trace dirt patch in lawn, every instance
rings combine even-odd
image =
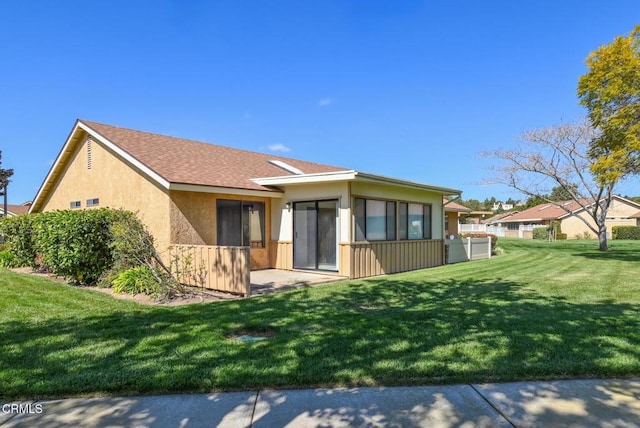
[[[93,286],[79,286],[73,285],[63,278],[47,273],[43,273],[35,271],[31,268],[28,267],[24,268],[15,268],[10,270],[17,273],[42,277],[66,285],[103,293],[117,299],[133,301],[142,304],[164,306],[175,306],[200,303],[204,303],[220,301],[235,300],[242,297],[231,294],[219,292],[192,287],[184,286],[184,293],[167,298],[155,298],[145,294],[140,294],[132,295],[115,293],[113,289]]]

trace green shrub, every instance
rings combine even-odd
[[[534,227],[533,230],[532,235],[533,233],[533,239],[543,240],[547,240],[549,232],[547,227]]]
[[[122,294],[131,294],[133,295],[142,293],[152,295],[162,294],[165,290],[161,282],[158,278],[158,273],[146,266],[137,266],[120,272],[112,282],[114,292]]]
[[[5,251],[0,251],[0,266],[6,268],[11,268],[18,267],[17,260],[16,256],[12,253],[10,251],[4,250]]]
[[[33,222],[37,215],[29,214],[10,217],[0,219],[0,233],[3,237],[5,242],[9,247],[11,252],[15,257],[17,266],[24,266],[35,267],[36,251],[34,246],[33,231]]]
[[[557,233],[556,235],[556,239],[559,240],[566,240],[568,237],[569,236],[565,233]]]
[[[613,239],[639,240],[640,240],[640,226],[613,226],[612,231],[612,235]]]
[[[102,274],[112,266],[113,260],[109,246],[111,239],[109,231],[109,226],[118,211],[107,209],[97,210],[67,210],[48,212],[38,214],[33,223],[34,248],[42,266],[55,274],[79,283],[94,284]]]

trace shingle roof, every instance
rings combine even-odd
[[[511,212],[506,212],[498,214],[495,215],[486,219],[484,219],[480,222],[488,224],[499,221],[500,220],[508,217],[514,215],[520,211],[509,211]]]
[[[443,201],[445,205],[445,207],[444,205],[445,211],[466,212],[472,212],[472,210],[460,204],[453,202],[450,201],[445,198]]]
[[[30,205],[17,205],[7,204],[7,207],[8,211],[16,215],[27,214],[29,210]],[[0,212],[3,212],[3,207],[1,203],[0,206]]]
[[[516,213],[508,217],[500,219],[500,222],[513,222],[532,221],[555,220],[568,214],[566,210],[552,203],[544,203]],[[571,212],[581,209],[581,207],[576,201],[567,201],[558,203]]]
[[[166,180],[171,183],[225,187],[254,190],[271,190],[250,180],[254,178],[294,175],[289,171],[269,163],[270,160],[279,160],[300,170],[306,174],[344,171],[344,168],[303,161],[284,157],[238,149],[180,138],[123,128],[84,120],[79,121],[122,149]]]

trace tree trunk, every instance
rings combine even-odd
[[[603,223],[598,225],[598,229],[599,249],[601,251],[608,251],[607,234],[606,226],[603,221]]]

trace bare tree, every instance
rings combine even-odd
[[[607,251],[607,231],[605,221],[617,181],[604,179],[592,173],[593,160],[588,157],[589,145],[598,135],[591,125],[586,122],[572,124],[566,124],[525,132],[518,146],[514,149],[483,152],[482,156],[499,160],[499,163],[491,168],[496,172],[495,183],[505,184],[528,196],[540,198],[581,219],[599,239],[599,250]],[[568,205],[549,197],[554,187],[559,188],[575,202],[579,208],[572,204]],[[594,223],[580,215],[577,211],[584,212]]]

